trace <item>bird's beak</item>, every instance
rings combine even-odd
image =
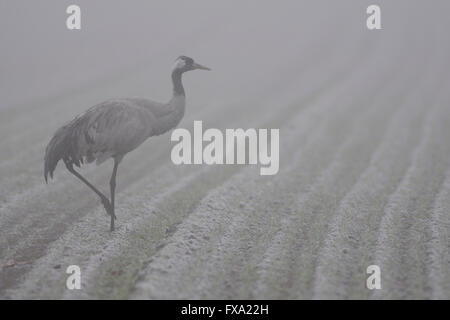
[[[211,69],[205,66],[201,65],[197,63],[194,63],[193,66],[194,69],[208,70],[212,70]]]

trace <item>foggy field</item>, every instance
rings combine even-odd
[[[39,1],[40,5],[24,1],[5,1],[0,3],[0,94],[0,299],[450,299],[450,26],[448,1],[376,1],[382,8],[382,30],[369,31],[366,26],[366,8],[372,1],[351,0],[333,1],[116,1],[82,1],[82,30],[70,31],[65,28],[65,1]],[[202,120],[204,128],[280,128],[280,169],[277,175],[261,176],[258,165],[174,165],[171,160],[170,133],[151,138],[124,158],[117,174],[116,231],[109,232],[109,219],[97,197],[59,163],[54,178],[46,185],[43,176],[43,159],[46,146],[56,129],[91,106],[111,98],[140,96],[163,102],[171,97],[170,71],[175,57],[184,54],[213,69],[209,72],[194,71],[183,78],[187,102],[185,115],[179,126],[192,131],[194,120]],[[87,165],[80,171],[106,194],[112,165],[110,160],[100,166]],[[66,267],[77,264],[81,268],[82,290],[66,289]],[[380,265],[382,290],[366,289],[367,266]]]

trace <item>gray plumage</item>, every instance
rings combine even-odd
[[[117,99],[106,101],[92,107],[59,129],[57,131],[46,148],[44,174],[46,181],[48,175],[53,179],[53,173],[59,160],[72,163],[78,167],[85,162],[91,163],[95,160],[97,164],[101,164],[108,158],[126,154],[136,148],[149,137],[162,134],[176,126],[183,117],[185,109],[184,96],[175,96],[169,103],[165,104],[158,103],[147,99],[135,98]]]
[[[59,161],[63,160],[68,170],[90,187],[100,198],[107,212],[111,217],[111,230],[114,230],[114,206],[115,178],[117,167],[124,155],[136,148],[151,136],[160,135],[176,127],[183,117],[185,110],[185,94],[181,79],[184,72],[197,69],[209,70],[210,69],[194,62],[191,58],[180,56],[176,61],[172,74],[172,78],[174,93],[172,99],[167,103],[160,103],[142,98],[129,98],[109,100],[94,106],[57,130],[46,148],[44,162],[44,177],[46,182],[51,178]],[[89,163],[95,161],[99,164],[110,158],[114,158],[114,167],[110,182],[111,190],[111,197],[110,201],[96,188],[74,170],[73,166],[79,167],[85,162]]]

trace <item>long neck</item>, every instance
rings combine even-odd
[[[178,70],[174,70],[172,73],[173,91],[174,96],[185,96],[185,93],[184,88],[182,82],[182,72]]]
[[[181,79],[183,74],[179,70],[175,70],[172,72],[173,90],[173,96],[169,102],[161,106],[157,121],[152,127],[152,135],[160,135],[177,126],[183,117],[185,110],[185,94]]]

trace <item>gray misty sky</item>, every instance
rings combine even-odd
[[[65,95],[106,82],[132,78],[138,85],[126,87],[120,92],[114,92],[117,96],[140,95],[162,100],[167,99],[170,92],[169,71],[174,59],[181,54],[191,56],[199,62],[211,67],[215,71],[208,78],[208,82],[198,81],[194,74],[187,85],[194,88],[200,85],[213,97],[234,99],[232,93],[247,90],[251,93],[279,77],[292,76],[301,70],[303,58],[301,53],[315,45],[317,54],[329,46],[328,41],[352,41],[363,46],[381,35],[364,34],[365,22],[365,9],[370,1],[345,0],[339,1],[293,1],[245,0],[219,1],[203,0],[181,1],[153,0],[112,1],[102,0],[54,1],[0,0],[0,40],[2,44],[0,55],[0,92],[3,100],[0,109],[33,104],[41,99]],[[65,28],[66,9],[69,4],[78,4],[82,11],[82,31],[70,31]],[[384,7],[383,23],[390,26],[390,32],[396,32],[395,14],[405,14],[401,12],[389,12],[389,2],[381,1]],[[420,5],[413,1],[405,1],[405,4]],[[334,34],[324,41],[323,34]]]

